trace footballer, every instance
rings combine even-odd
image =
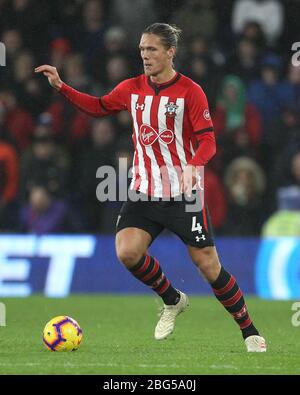
[[[133,140],[134,146],[133,175],[130,188],[150,198],[124,202],[117,222],[116,251],[118,258],[134,277],[150,288],[162,298],[164,304],[161,316],[154,331],[154,339],[161,340],[167,338],[174,330],[176,317],[188,307],[188,296],[173,286],[163,271],[161,264],[156,257],[149,255],[148,248],[158,235],[166,228],[180,237],[187,249],[192,261],[210,285],[215,296],[239,326],[248,352],[266,352],[266,343],[251,319],[243,294],[234,276],[225,269],[220,262],[214,242],[209,213],[205,202],[199,212],[190,212],[186,210],[186,196],[191,196],[197,177],[197,169],[206,165],[216,152],[216,145],[213,126],[205,93],[198,84],[175,70],[173,61],[176,53],[180,31],[177,27],[162,23],[154,23],[146,28],[141,35],[139,48],[144,70],[142,75],[122,81],[109,93],[99,98],[77,91],[62,81],[55,67],[48,65],[41,65],[34,70],[38,73],[42,73],[48,78],[50,85],[71,102],[76,107],[93,117],[101,117],[117,113],[124,110],[130,112],[133,122]]]

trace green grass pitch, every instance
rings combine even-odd
[[[159,299],[155,296],[75,295],[64,299],[52,299],[36,296],[23,299],[6,298],[1,300],[6,306],[7,321],[5,327],[0,327],[0,374],[134,374],[138,375],[151,374],[173,374],[177,375],[190,374],[204,375],[215,374],[273,374],[299,374],[300,337],[300,327],[292,326],[291,319],[293,312],[291,308],[292,302],[268,301],[247,297],[247,303],[253,320],[267,340],[268,349],[266,353],[247,353],[238,327],[221,305],[212,297],[190,297],[190,307],[177,318],[177,324],[174,332],[167,340],[155,341],[152,335],[158,317]],[[42,343],[42,330],[47,321],[57,315],[68,315],[78,320],[83,330],[83,341],[79,351],[67,353],[49,352]]]

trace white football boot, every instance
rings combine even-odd
[[[160,319],[157,324],[155,330],[154,336],[156,340],[162,340],[166,338],[173,332],[175,325],[175,320],[178,315],[185,310],[188,305],[189,305],[189,301],[187,295],[180,291],[179,290],[180,296],[180,301],[175,305],[164,305],[162,310]]]
[[[267,346],[266,347],[266,342],[264,338],[260,336],[256,335],[254,335],[247,337],[245,340],[245,344],[248,352],[266,352]]]

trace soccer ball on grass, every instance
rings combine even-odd
[[[68,316],[57,316],[49,321],[46,325],[43,332],[43,341],[47,349],[51,351],[73,351],[77,350],[82,340],[82,331],[78,323],[72,318]]]

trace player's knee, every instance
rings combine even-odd
[[[205,259],[201,261],[199,261],[195,263],[198,268],[205,277],[207,277],[210,272],[213,268],[213,262],[209,260]]]
[[[194,263],[201,272],[204,277],[209,281],[214,281],[220,270],[220,263],[216,255],[212,253],[210,249],[203,248],[197,255],[197,259],[194,259]]]
[[[203,248],[198,250],[196,255],[194,256],[193,257],[193,261],[196,266],[200,269],[202,268],[209,267],[211,263],[211,256],[210,251],[205,248]]]
[[[129,268],[132,267],[138,263],[141,258],[143,254],[139,251],[136,250],[136,249],[126,246],[117,249],[117,256],[120,262],[124,265]]]

